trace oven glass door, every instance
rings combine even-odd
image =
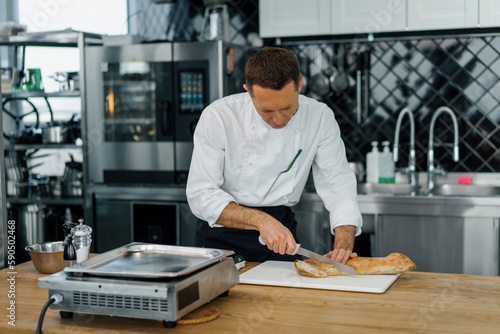
[[[171,86],[169,82],[169,63],[161,63],[137,61],[130,62],[106,63],[100,65],[103,78],[104,104],[105,142],[152,142],[172,140],[173,124],[172,110],[170,106]]]

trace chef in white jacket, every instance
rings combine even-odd
[[[276,47],[265,47],[252,56],[247,63],[245,69],[246,83],[244,87],[247,92],[233,95],[215,101],[203,111],[194,134],[194,149],[186,189],[187,197],[191,210],[199,219],[195,238],[197,246],[233,250],[248,261],[285,260],[295,260],[292,254],[298,242],[295,219],[291,207],[298,202],[312,168],[315,187],[330,215],[331,233],[335,236],[332,250],[326,256],[343,263],[356,255],[353,251],[355,236],[361,233],[362,220],[357,201],[356,183],[355,176],[348,164],[340,131],[332,110],[325,104],[299,94],[304,78],[300,76],[298,60],[290,50]],[[259,243],[258,238],[259,233],[267,246]]]

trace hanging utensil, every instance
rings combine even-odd
[[[337,70],[330,78],[330,85],[332,90],[338,94],[339,94],[343,91],[348,88],[349,84],[348,76],[344,68],[344,62],[345,54],[344,45],[340,44],[338,48],[337,62],[338,62],[337,66]]]
[[[356,72],[356,115],[357,123],[361,125],[362,119],[362,77],[363,63],[363,59],[361,51],[358,48],[358,58],[357,60],[358,64]]]
[[[304,78],[301,91],[299,92],[302,94],[306,94],[308,89],[308,85],[309,77],[308,79],[309,67],[309,60],[307,56],[308,55],[302,55],[300,61],[300,73]]]
[[[322,65],[322,55],[321,50],[322,49],[318,48],[316,59],[316,63],[318,67],[319,71],[311,78],[310,89],[311,92],[317,95],[322,96],[326,95],[330,91],[329,84],[329,80],[323,72]]]
[[[364,52],[363,58],[364,74],[364,115],[365,119],[368,118],[369,114],[369,100],[370,94],[369,96],[370,78],[370,54],[371,54],[369,45],[367,46]]]

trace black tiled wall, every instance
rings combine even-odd
[[[445,145],[435,149],[435,160],[448,171],[465,172],[500,172],[500,36],[454,36],[439,38],[381,41],[364,44],[346,42],[344,47],[348,50],[346,67],[350,77],[351,86],[339,95],[332,91],[321,97],[306,93],[327,103],[334,111],[341,128],[349,160],[365,162],[365,155],[371,148],[371,141],[376,140],[380,142],[387,140],[393,143],[397,117],[403,108],[408,107],[414,112],[416,127],[417,162],[419,170],[426,170],[430,122],[434,111],[442,106],[450,107],[458,118],[460,158],[458,163],[452,161],[452,149]],[[369,104],[369,114],[358,124],[356,114],[356,88],[355,81],[358,65],[359,49],[370,49]],[[336,63],[337,45],[325,43],[305,45],[301,41],[288,46],[297,53],[302,61],[310,59],[310,76],[318,72],[318,63],[323,63],[323,70],[330,62]],[[434,133],[435,143],[447,143],[453,141],[453,126],[450,116],[442,115],[437,121]],[[399,168],[407,166],[409,134],[410,130],[408,119],[406,117],[402,124]],[[323,56],[320,61],[314,56],[319,48]]]

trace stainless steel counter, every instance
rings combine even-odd
[[[187,201],[186,194],[185,185],[164,185],[156,187],[150,186],[118,186],[96,185],[89,186],[90,191],[97,200],[105,199],[126,200],[141,200],[145,199],[162,201],[183,202]]]
[[[472,197],[454,196],[398,195],[369,194],[371,195],[358,195],[358,201],[361,213],[370,214],[394,214],[417,215],[444,216],[463,217],[500,217],[500,197]]]

